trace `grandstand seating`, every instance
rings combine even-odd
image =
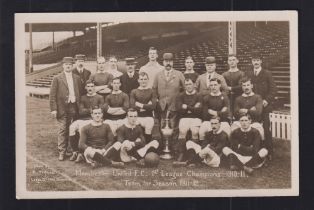
[[[115,55],[120,59],[131,56],[137,58],[138,63],[138,67],[147,62],[147,49],[151,46],[155,46],[160,50],[160,54],[166,51],[174,52],[175,57],[174,68],[181,71],[185,70],[184,59],[188,56],[192,56],[196,64],[194,69],[200,73],[205,72],[204,62],[204,58],[208,56],[215,56],[217,61],[217,72],[222,73],[228,69],[227,61],[228,47],[227,27],[224,26],[211,31],[173,37],[161,37],[153,39],[143,40],[137,38],[128,42],[122,42],[122,43],[103,41],[103,50],[106,56]],[[237,55],[239,59],[239,69],[246,71],[252,68],[251,63],[250,56],[251,50],[258,49],[263,57],[263,63],[264,67],[271,70],[278,88],[278,98],[283,100],[283,103],[290,103],[290,85],[289,40],[289,30],[288,23],[276,22],[265,24],[260,24],[256,27],[250,23],[237,23]],[[56,53],[60,58],[78,53],[82,53],[86,54],[90,57],[95,57],[95,40],[91,34],[86,34],[89,38],[85,43],[84,53],[78,43],[69,46],[61,51]],[[49,75],[28,83],[26,85],[45,87],[49,87],[52,79],[54,75]],[[71,38],[71,42],[74,43],[75,39]],[[84,40],[81,36],[79,40]],[[47,60],[52,59],[47,56]],[[76,42],[81,44],[83,42]]]

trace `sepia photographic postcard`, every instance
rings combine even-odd
[[[15,64],[16,156],[16,199],[91,198],[193,197],[299,196],[298,43],[298,13],[294,11],[235,11],[213,12],[108,12],[86,13],[15,13]]]

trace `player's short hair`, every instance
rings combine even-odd
[[[106,61],[105,57],[101,56],[100,55],[97,59],[97,63],[99,63],[100,60]]]
[[[228,59],[229,57],[233,57],[237,58],[237,55],[233,53],[229,54],[228,55]]]
[[[252,119],[250,114],[248,113],[240,113],[239,116],[239,120],[243,117],[247,117],[250,121]]]
[[[118,80],[119,80],[121,84],[121,78],[119,77],[115,77],[113,78],[111,83],[113,83],[113,81]]]
[[[193,82],[193,79],[189,77],[187,77],[186,79],[185,77],[184,83],[192,81],[193,85],[195,82],[194,80]]]
[[[145,72],[140,72],[139,75],[139,77],[145,77],[146,76],[149,80],[149,75]]]
[[[94,84],[95,85],[94,81],[90,79],[86,81],[85,86],[88,84]]]
[[[187,60],[192,60],[194,63],[194,58],[193,60],[192,56],[188,56],[185,58],[185,62]]]
[[[221,80],[217,78],[212,78],[209,80],[210,82],[215,81],[219,84],[221,84]]]
[[[103,111],[101,107],[97,106],[92,106],[90,109],[91,114],[92,114],[94,110],[99,109],[100,109],[103,114]]]
[[[219,121],[220,123],[221,118],[218,116],[212,116],[211,119],[212,121],[214,119]]]
[[[129,108],[127,111],[128,114],[130,112],[134,112],[138,113],[136,109],[132,108]]]
[[[112,54],[109,58],[109,60],[113,58],[117,60],[117,57],[113,55]]]
[[[152,47],[149,48],[149,51],[153,50],[157,52],[158,52],[157,48],[156,48],[152,46]]]
[[[250,78],[246,76],[242,78],[241,78],[239,82],[241,85],[244,83],[248,82],[249,80],[252,84],[251,78]]]

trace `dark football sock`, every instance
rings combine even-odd
[[[73,152],[78,152],[79,148],[78,147],[79,139],[77,134],[73,136],[69,136],[69,143],[71,148]]]
[[[106,157],[103,156],[99,153],[97,151],[92,159],[99,163],[102,163],[104,165],[111,165],[111,160],[110,160]]]
[[[150,134],[145,134],[145,139],[147,144],[148,143],[152,141],[152,135]]]

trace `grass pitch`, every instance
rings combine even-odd
[[[88,164],[84,163],[77,164],[68,160],[62,162],[58,161],[57,140],[57,130],[56,121],[50,117],[49,102],[48,100],[39,99],[27,97],[27,167],[26,171],[27,179],[27,190],[32,191],[61,191],[94,190],[105,190],[109,191],[116,190],[186,190],[194,189],[196,190],[213,189],[283,189],[291,187],[291,156],[290,141],[278,140],[274,141],[275,154],[272,162],[266,167],[256,170],[252,176],[248,176],[243,171],[237,172],[228,170],[226,167],[216,168],[211,168],[204,166],[193,168],[173,168],[170,161],[161,160],[158,168],[146,169],[137,168],[134,163],[127,165],[125,169],[116,169],[105,167],[92,169]]]

